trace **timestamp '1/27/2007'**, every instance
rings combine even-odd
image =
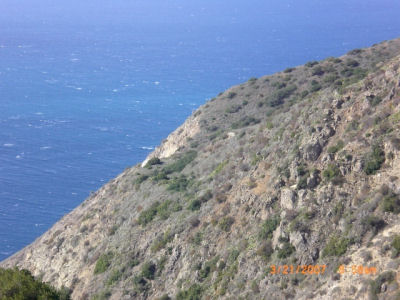
[[[278,274],[287,275],[293,274],[314,275],[323,275],[326,271],[327,266],[325,265],[278,265],[280,266],[275,265],[271,265],[269,274],[274,275],[280,275]],[[374,275],[377,273],[377,269],[374,267],[368,267],[361,265],[354,265],[348,266],[344,265],[340,265],[336,272],[340,274],[366,275]]]
[[[290,265],[280,265],[282,266],[271,265],[270,267],[270,271],[269,273],[273,275],[284,274],[282,275],[297,274],[311,275],[313,274],[317,275],[321,275],[325,273],[326,269],[326,265],[296,265],[298,266]]]

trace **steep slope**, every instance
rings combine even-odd
[[[3,267],[19,266],[57,286],[71,287],[73,299],[201,299],[378,299],[395,299],[399,296],[400,202],[400,40],[393,40],[365,49],[356,49],[340,58],[329,58],[249,81],[224,92],[201,107],[141,164],[128,169],[100,189],[33,243],[2,263]],[[322,266],[302,273],[303,265]],[[295,274],[281,274],[286,270]]]

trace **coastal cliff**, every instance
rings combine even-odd
[[[0,264],[4,268],[16,266],[28,270],[56,287],[65,286],[71,290],[72,299],[393,299],[399,298],[400,233],[400,39],[384,42],[365,49],[356,49],[341,57],[315,61],[268,76],[255,78],[225,91],[198,108],[188,120],[168,137],[143,163],[127,169],[101,188],[34,242]]]

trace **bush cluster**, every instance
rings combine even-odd
[[[327,151],[328,151],[328,153],[332,154],[336,153],[341,150],[344,146],[344,142],[341,140],[339,140],[336,145],[329,147]]]
[[[400,197],[392,192],[389,193],[389,194],[384,197],[382,203],[382,207],[383,211],[388,212],[396,213],[396,214],[400,213]]]
[[[283,259],[288,257],[293,253],[295,252],[295,247],[291,244],[289,242],[285,242],[282,246],[283,247],[278,250],[278,255],[277,253],[278,258]]]
[[[139,216],[138,221],[139,224],[144,226],[151,222],[156,216],[158,216],[162,219],[164,220],[168,219],[171,213],[174,212],[179,211],[183,208],[182,207],[178,202],[169,200],[165,200],[165,201],[161,203],[157,201],[152,204],[148,209],[142,211]]]
[[[197,152],[193,150],[186,152],[181,158],[174,162],[168,165],[163,169],[166,174],[170,174],[176,172],[181,172],[186,166],[187,165],[195,159],[197,155]]]
[[[12,269],[6,269],[0,268],[0,299],[6,300],[19,299],[37,299],[60,300],[66,300],[70,299],[70,291],[64,288],[60,290],[58,290],[47,284],[42,282],[39,280],[34,278],[28,270],[20,270],[16,268]]]
[[[272,254],[273,254],[274,250],[272,246],[272,244],[270,240],[267,241],[262,243],[260,247],[258,248],[257,253],[263,260],[268,261]]]
[[[327,167],[322,173],[323,177],[332,182],[335,184],[336,184],[340,183],[341,175],[340,171],[337,165],[330,163]]]
[[[193,285],[189,287],[189,289],[181,291],[179,291],[176,297],[176,300],[201,300],[202,296],[202,287],[198,284],[193,284]]]
[[[335,235],[336,236],[331,237],[323,251],[322,255],[323,257],[330,256],[340,256],[347,252],[347,248],[350,242],[348,238],[343,237],[339,237]]]
[[[102,254],[98,259],[95,266],[94,273],[95,274],[99,274],[105,272],[111,264],[112,256],[113,258],[113,253],[111,252],[107,252],[109,253]]]
[[[297,87],[296,85],[291,85],[284,88],[279,89],[272,94],[268,101],[269,106],[274,107],[278,106],[284,103],[284,99],[288,97],[293,94],[294,91],[296,91]]]
[[[273,233],[279,224],[280,223],[280,219],[279,217],[276,217],[268,219],[262,224],[259,234],[259,237],[262,239],[271,239]]]
[[[371,175],[376,174],[376,172],[380,169],[382,165],[385,161],[385,153],[381,146],[378,144],[374,144],[371,151],[367,156],[365,160],[364,170],[367,175]]]
[[[233,128],[231,129],[236,129],[246,127],[252,125],[254,125],[260,123],[260,120],[253,117],[247,116],[244,117],[239,120],[239,121],[232,123],[231,127]]]
[[[400,235],[395,235],[393,238],[393,240],[391,244],[391,246],[393,250],[393,257],[397,257],[400,253]]]
[[[218,223],[219,227],[223,230],[227,232],[230,231],[231,226],[234,222],[234,218],[229,216],[228,216],[221,218],[219,222]]]
[[[160,159],[158,157],[154,157],[152,158],[147,162],[145,167],[148,168],[149,168],[154,165],[160,164],[162,163]]]

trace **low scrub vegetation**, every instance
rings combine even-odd
[[[259,234],[259,237],[263,239],[271,239],[273,233],[277,227],[279,225],[280,221],[279,217],[276,217],[268,219],[262,224]]]
[[[247,116],[242,118],[239,121],[235,122],[231,125],[232,129],[237,129],[260,123],[260,120],[253,117]]]
[[[100,256],[97,261],[95,266],[94,273],[94,274],[98,274],[103,273],[108,269],[111,264],[111,261],[113,257],[113,253],[111,251]]]
[[[340,184],[341,182],[342,176],[340,171],[337,165],[332,163],[331,162],[323,172],[322,174],[325,179],[335,184]]]
[[[12,269],[6,269],[0,268],[0,299],[6,300],[21,299],[35,299],[58,300],[66,300],[70,299],[70,292],[66,289],[58,290],[47,284],[33,277],[31,273],[27,270],[20,270],[16,268]]]
[[[202,291],[203,293],[202,287],[198,284],[193,284],[193,285],[188,288],[190,289],[179,291],[176,297],[176,300],[200,300],[202,297]]]
[[[385,161],[385,153],[381,146],[379,144],[375,144],[374,146],[373,144],[371,151],[366,157],[365,161],[364,170],[367,175],[374,175],[380,169],[382,165]]]
[[[322,253],[323,258],[324,257],[331,256],[341,256],[346,253],[348,245],[349,245],[349,239],[344,237],[333,236],[328,242]]]
[[[162,219],[164,220],[168,219],[172,212],[174,212],[182,210],[182,206],[176,201],[166,200],[162,202],[161,203],[157,201],[153,203],[150,207],[140,213],[138,220],[138,223],[143,226],[147,225],[149,223],[155,218],[158,216]]]
[[[176,161],[164,167],[164,171],[166,174],[170,174],[175,172],[179,172],[183,170],[186,166],[187,165],[193,161],[196,157],[197,156],[197,152],[193,150],[186,152],[183,156]]]

